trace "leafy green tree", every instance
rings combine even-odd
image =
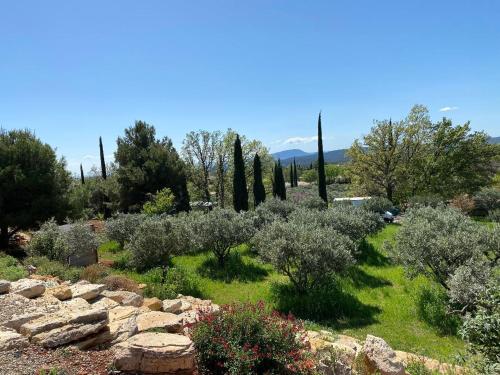
[[[125,130],[125,137],[118,137],[115,157],[118,164],[117,177],[120,187],[120,200],[122,209],[126,212],[131,211],[139,211],[147,200],[148,194],[153,194],[164,188],[170,188],[176,198],[176,211],[186,211],[190,210],[185,166],[174,147],[171,140],[167,137],[156,139],[154,127],[142,121],[136,121],[135,125]]]
[[[248,211],[248,192],[246,182],[245,168],[245,164],[243,158],[241,146],[241,142],[239,136],[237,136],[234,145],[234,163],[233,186],[233,206],[236,212],[244,211]]]
[[[325,170],[324,156],[323,151],[322,128],[321,123],[321,112],[318,117],[318,184],[319,196],[326,202],[328,202],[327,197],[326,183]]]
[[[264,186],[262,179],[262,171],[260,159],[259,155],[255,154],[253,166],[254,178],[253,184],[254,204],[256,208],[260,203],[264,202],[266,198],[266,194]]]
[[[164,188],[156,193],[153,197],[151,201],[146,202],[143,206],[143,213],[150,215],[155,215],[168,214],[172,213],[175,209],[175,197],[169,188]]]
[[[12,235],[21,229],[27,229],[54,216],[58,219],[64,219],[67,208],[67,190],[71,180],[69,174],[65,169],[65,161],[57,159],[55,152],[48,144],[44,144],[31,132],[27,130],[15,130],[7,131],[0,128],[0,247],[6,248]]]

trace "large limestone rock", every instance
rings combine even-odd
[[[119,303],[118,303],[111,299],[103,296],[97,298],[97,299],[93,301],[92,306],[95,308],[103,308],[109,310],[119,306]]]
[[[162,311],[175,314],[181,313],[182,301],[183,300],[178,299],[174,299],[172,300],[164,300],[162,303]]]
[[[139,307],[142,305],[144,298],[141,296],[135,293],[127,291],[110,291],[106,290],[101,293],[101,295],[111,299],[118,303],[122,305],[129,306]]]
[[[10,288],[11,283],[9,281],[5,280],[0,280],[0,294],[8,293]]]
[[[72,297],[72,292],[69,286],[62,284],[64,285],[59,285],[54,287],[48,288],[45,291],[45,295],[50,295],[62,301],[71,299]]]
[[[146,308],[152,311],[161,311],[162,307],[162,301],[159,299],[155,297],[151,298],[144,298],[143,303],[141,307]]]
[[[364,361],[371,374],[377,372],[382,375],[404,375],[405,371],[403,363],[396,357],[396,354],[392,348],[382,339],[371,335],[367,335],[364,345],[363,344],[362,352],[364,356]]]
[[[182,331],[183,323],[182,319],[179,315],[175,315],[175,314],[156,311],[152,311],[138,315],[137,320],[138,331],[142,332],[153,329],[160,329],[170,333],[179,333]]]
[[[467,370],[460,366],[453,365],[439,362],[438,360],[415,354],[396,350],[396,358],[403,363],[404,366],[417,362],[417,363],[421,363],[431,372],[436,372],[444,374],[463,374],[467,373]]]
[[[111,322],[115,321],[129,318],[129,317],[138,315],[140,311],[137,307],[129,306],[119,306],[110,310],[109,311],[109,321]]]
[[[70,287],[72,294],[73,298],[82,298],[86,300],[92,300],[98,297],[107,287],[103,284],[93,284],[81,282],[74,284]]]
[[[28,279],[21,279],[17,281],[10,284],[10,293],[18,294],[24,297],[29,298],[35,298],[41,296],[45,291],[45,286],[43,282],[38,280]]]
[[[115,345],[115,357],[114,364],[117,370],[128,372],[135,372],[151,374],[192,374],[195,369],[195,352],[193,343],[188,337],[169,333],[141,333],[130,338],[125,342]]]
[[[27,338],[16,332],[16,331],[4,328],[0,328],[0,352],[3,351],[15,349],[20,349],[25,347],[29,345],[29,342]]]

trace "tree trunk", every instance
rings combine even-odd
[[[386,188],[386,192],[388,200],[390,200],[392,203],[393,197],[393,190],[392,186],[387,186]]]
[[[8,248],[9,242],[9,237],[8,226],[6,225],[1,225],[0,228],[0,249],[4,250]]]

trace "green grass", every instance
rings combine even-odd
[[[233,255],[227,263],[224,270],[218,269],[210,252],[194,255],[178,256],[173,259],[173,265],[182,268],[196,278],[201,296],[222,305],[237,301],[265,301],[274,308],[290,305],[300,311],[321,311],[323,319],[319,322],[309,317],[306,325],[312,329],[325,328],[362,339],[371,334],[384,338],[394,349],[407,351],[432,357],[443,361],[452,362],[457,354],[464,351],[464,343],[457,336],[440,334],[438,330],[418,318],[417,297],[422,288],[433,285],[430,281],[422,277],[412,280],[407,279],[401,267],[392,264],[383,249],[383,241],[392,241],[400,226],[394,224],[386,226],[381,232],[369,238],[363,248],[359,263],[346,275],[338,278],[335,286],[327,289],[325,294],[304,299],[288,291],[284,294],[276,294],[281,289],[275,285],[286,285],[287,278],[277,273],[271,265],[261,263],[245,244],[233,250]],[[101,257],[108,259],[118,259],[124,254],[116,249],[116,245],[108,245],[100,250]],[[143,275],[128,271],[116,271],[140,282],[144,281]]]

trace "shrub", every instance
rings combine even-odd
[[[283,317],[276,313],[271,313],[266,310],[263,304],[236,304],[222,307],[219,313],[213,313],[202,316],[199,322],[195,325],[191,334],[197,353],[199,369],[202,374],[312,374],[314,365],[311,355],[305,342],[306,336],[302,326],[292,317]]]
[[[500,208],[500,190],[493,188],[485,188],[475,194],[474,199],[475,204],[478,214],[485,215],[492,211]]]
[[[232,210],[214,209],[208,213],[199,217],[196,221],[194,235],[197,237],[198,247],[206,250],[210,249],[216,257],[220,266],[223,266],[226,259],[232,248],[249,240],[253,233],[253,229],[250,222],[245,214],[236,212]]]
[[[128,241],[129,242],[142,221],[144,220],[144,215],[136,214],[118,214],[113,218],[106,221],[105,226],[105,231],[106,235],[109,240],[118,242],[122,249]]]
[[[183,269],[179,267],[173,267],[166,270],[159,268],[150,269],[143,277],[143,281],[148,285],[144,290],[144,295],[147,297],[156,297],[162,300],[176,298],[178,294],[189,295],[195,297],[201,297],[201,293],[199,289],[198,280]]]
[[[433,287],[424,287],[419,292],[417,296],[417,310],[419,317],[430,325],[438,329],[439,332],[443,334],[456,334],[461,322],[460,318],[455,315],[448,314],[448,304],[449,298],[445,291],[441,289]]]
[[[105,277],[106,278],[109,274],[109,270],[106,266],[99,264],[94,264],[86,267],[82,270],[80,275],[80,279],[90,281],[88,282],[95,283],[101,283]]]
[[[171,214],[175,212],[175,196],[169,188],[164,188],[156,193],[151,201],[146,202],[143,206],[143,213],[148,215],[152,215]]]
[[[294,203],[294,205],[306,208],[318,210],[322,210],[328,207],[327,203],[318,196],[316,189],[306,188],[297,187],[289,191],[289,197],[290,201]]]
[[[384,197],[372,197],[372,198],[365,201],[361,204],[361,208],[365,209],[365,210],[380,214],[382,214],[386,212],[387,211],[392,211],[394,208],[394,206],[390,200]]]
[[[68,257],[75,254],[88,254],[96,251],[99,246],[100,242],[95,232],[84,222],[80,221],[71,224],[67,230],[62,232],[61,235],[56,242],[55,247],[57,249],[62,248],[56,252],[66,253]]]
[[[467,314],[461,333],[464,339],[469,342],[471,352],[483,356],[484,362],[483,367],[488,370],[480,373],[498,373],[500,370],[500,347],[498,344],[500,341],[500,284],[498,279],[481,294],[477,304],[477,311],[473,314]]]
[[[27,272],[23,266],[19,263],[17,259],[11,256],[5,254],[0,252],[0,279],[11,281],[15,281],[19,279],[23,278],[27,276]]]
[[[28,246],[28,253],[33,256],[43,256],[53,260],[64,260],[68,254],[60,253],[60,251],[66,251],[60,246],[56,247],[56,243],[61,233],[59,227],[53,218],[41,225],[39,231],[35,232]]]
[[[444,202],[443,198],[439,195],[433,194],[430,194],[426,195],[420,195],[414,196],[409,199],[407,203],[409,208],[413,208],[430,207],[435,208],[443,204]]]
[[[412,277],[421,274],[431,277],[439,283],[447,290],[452,302],[457,302],[463,305],[473,302],[474,295],[483,290],[489,275],[489,261],[486,255],[491,251],[491,234],[488,229],[474,222],[454,209],[442,207],[436,209],[429,207],[424,207],[410,210],[403,222],[403,226],[395,238],[395,245],[392,249],[393,254],[403,265],[408,276]],[[470,292],[463,294],[465,285]],[[455,290],[459,286],[461,291]]]
[[[168,266],[170,258],[176,251],[176,245],[172,240],[172,222],[165,218],[152,217],[145,218],[137,228],[130,241],[125,248],[130,251],[131,255],[130,264],[139,271],[144,271],[159,266]]]
[[[61,280],[68,280],[74,282],[78,281],[80,278],[81,269],[75,267],[71,267],[60,262],[51,260],[46,257],[29,257],[24,260],[24,265],[34,265],[37,269],[36,273],[42,275],[49,275],[57,277]]]
[[[500,209],[494,209],[489,212],[488,218],[493,222],[500,223]]]
[[[354,247],[353,242],[346,236],[329,227],[320,227],[311,223],[293,220],[288,222],[276,221],[255,235],[254,242],[262,259],[272,264],[282,273],[288,276],[296,289],[303,293],[312,288],[320,281],[333,272],[342,271],[354,263],[352,255]]]
[[[475,203],[473,199],[467,194],[463,194],[454,197],[451,202],[450,205],[455,208],[462,212],[464,214],[468,215],[472,213],[475,207]]]
[[[291,202],[286,200],[282,200],[274,198],[270,199],[266,199],[266,201],[260,205],[259,205],[257,209],[266,210],[279,217],[286,220],[291,213],[296,209],[295,205]]]
[[[102,283],[106,285],[108,290],[114,291],[119,290],[127,291],[137,293],[139,292],[139,288],[138,283],[124,276],[118,275],[110,275],[102,278]]]

